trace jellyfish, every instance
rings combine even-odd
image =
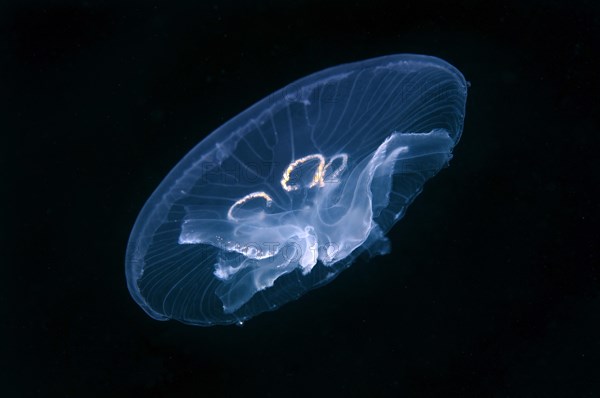
[[[221,126],[196,145],[169,173],[143,206],[131,233],[126,252],[126,276],[129,291],[136,302],[153,318],[159,320],[174,319],[184,323],[203,326],[239,324],[263,312],[273,310],[315,288],[329,283],[362,253],[387,254],[391,249],[386,234],[421,191],[425,182],[448,164],[463,129],[467,87],[463,74],[446,62],[433,56],[402,54],[390,55],[332,67],[305,77],[283,88],[255,104]]]

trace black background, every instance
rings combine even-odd
[[[370,1],[267,1],[249,2],[94,1],[16,2],[0,7],[1,124],[2,253],[0,307],[3,315],[0,384],[3,396],[269,396],[600,397],[600,290],[598,245],[598,143],[600,15],[594,1],[474,2]],[[152,320],[130,298],[124,278],[124,255],[129,232],[142,205],[169,170],[205,135],[256,101],[296,79],[329,66],[392,53],[421,53],[439,56],[459,68],[471,84],[464,133],[450,166],[433,179],[391,233],[393,254],[356,263],[333,283],[271,313],[264,314],[240,326],[202,328]]]

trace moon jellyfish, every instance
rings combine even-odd
[[[463,127],[467,86],[462,74],[454,67],[436,57],[404,54],[386,56],[329,68],[296,81],[255,104],[214,131],[192,149],[170,172],[147,201],[138,217],[129,239],[126,256],[126,274],[129,291],[137,303],[152,317],[158,320],[175,319],[185,323],[204,326],[237,323],[296,299],[311,289],[329,283],[361,253],[386,254],[391,250],[386,233],[403,215],[407,207],[421,191],[425,182],[448,164]]]

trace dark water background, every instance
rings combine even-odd
[[[0,305],[1,315],[0,388],[4,397],[166,396],[547,397],[600,397],[599,161],[598,148],[600,97],[600,12],[595,1],[368,1],[173,2],[169,1],[26,1],[0,5],[0,88],[2,139],[0,146],[2,203]],[[329,66],[387,54],[408,52],[436,55],[457,66],[471,83],[464,134],[451,165],[426,185],[425,190],[391,232],[393,254],[353,265],[333,283],[273,312],[262,315],[240,327],[200,328],[150,319],[130,298],[124,278],[124,255],[129,232],[144,202],[174,164],[208,133],[256,101],[296,79]]]

